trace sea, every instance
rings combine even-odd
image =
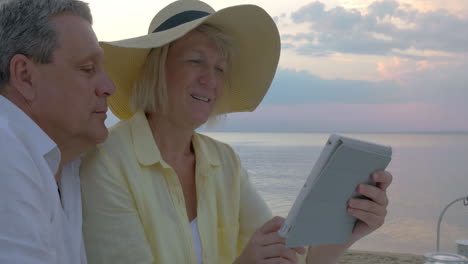
[[[392,160],[387,169],[393,176],[393,181],[387,192],[390,202],[385,223],[382,227],[356,243],[351,249],[419,254],[435,251],[438,218],[445,206],[457,198],[468,196],[468,134],[341,134],[346,136],[391,146],[393,151]],[[202,132],[207,135],[231,145],[238,154],[252,181],[275,215],[286,217],[295,199],[311,170],[330,134],[300,133],[248,133]],[[457,253],[456,240],[468,240],[468,208],[462,200],[451,205],[442,218],[440,236],[441,251]]]

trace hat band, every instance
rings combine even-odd
[[[204,17],[210,15],[210,13],[202,11],[197,11],[192,10],[188,11],[185,11],[177,14],[171,17],[165,21],[158,27],[151,33],[154,33],[167,30],[185,23]]]

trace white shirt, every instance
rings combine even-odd
[[[202,256],[202,250],[199,233],[197,223],[197,218],[196,218],[190,222],[191,232],[192,232],[192,236],[194,243],[194,247],[196,252],[197,258],[197,264],[202,264],[203,261]]]
[[[79,171],[80,160],[78,159],[68,164],[63,168],[59,183],[61,200],[58,191],[58,187],[54,177],[60,163],[60,152],[56,144],[20,109],[0,94],[0,263],[43,264],[84,264],[86,261],[81,229],[82,223]]]

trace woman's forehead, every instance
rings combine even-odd
[[[224,54],[213,38],[202,32],[195,31],[191,31],[181,38],[178,39],[171,43],[169,50],[173,52],[179,53],[181,55],[201,55],[199,56],[215,55],[222,58]]]

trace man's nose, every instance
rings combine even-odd
[[[96,89],[96,95],[99,96],[107,96],[105,97],[112,95],[115,91],[116,89],[112,81],[107,74],[103,70],[102,75],[99,80]]]

